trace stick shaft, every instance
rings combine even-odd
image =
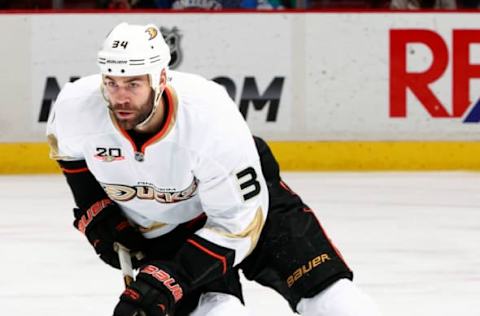
[[[124,283],[126,287],[130,285],[134,280],[133,273],[132,263],[129,249],[126,248],[122,245],[118,243],[115,243],[114,246],[115,251],[118,253],[119,261],[121,270],[123,275]]]

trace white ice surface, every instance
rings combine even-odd
[[[284,180],[315,210],[323,225],[354,271],[356,283],[377,302],[385,316],[480,316],[480,173],[457,172],[453,173],[284,173]],[[123,286],[120,273],[101,263],[84,238],[72,225],[72,198],[63,176],[0,176],[0,315],[29,316],[103,316],[110,315]],[[284,301],[275,292],[246,281],[244,288],[247,304],[253,315],[267,315],[284,316],[293,315]]]

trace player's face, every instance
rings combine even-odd
[[[141,122],[147,118],[151,111],[153,106],[153,91],[150,86],[148,75],[144,75],[140,76],[121,77],[117,76],[104,76],[104,84],[107,97],[110,103],[110,108],[115,116],[120,127],[127,130],[132,129]]]

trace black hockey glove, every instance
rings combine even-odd
[[[142,267],[134,282],[124,291],[120,297],[120,301],[115,308],[114,312],[114,316],[170,316],[174,315],[174,311],[175,303],[182,298],[184,291],[178,281],[171,274],[165,270],[161,263],[154,262]]]
[[[109,199],[104,199],[95,203],[86,211],[77,208],[73,209],[75,218],[74,225],[78,230],[85,234],[99,256],[104,262],[118,269],[120,268],[118,256],[113,247],[114,242],[118,242],[133,252],[141,250],[146,238],[130,224],[117,205]],[[132,263],[134,267],[138,267],[138,261],[132,257]]]

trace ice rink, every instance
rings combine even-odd
[[[457,172],[453,173],[283,173],[284,179],[317,213],[323,225],[354,271],[356,283],[374,298],[385,316],[446,316],[456,315],[469,316],[480,315],[480,173]],[[73,201],[62,175],[45,176],[0,176],[0,257],[0,315],[29,316],[110,316],[123,287],[121,274],[100,262],[83,236],[71,226]],[[244,288],[246,301],[252,315],[271,315],[280,316],[295,315],[275,292],[246,281]]]

